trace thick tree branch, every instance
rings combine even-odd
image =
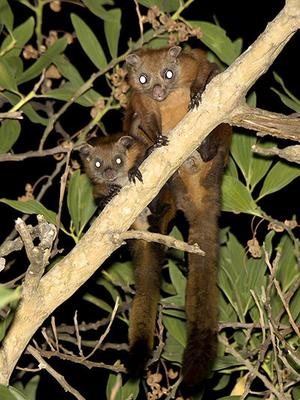
[[[267,27],[264,33],[223,73],[214,78],[207,87],[198,110],[189,113],[170,134],[169,145],[157,150],[150,155],[141,168],[145,182],[125,186],[121,191],[102,212],[82,239],[64,259],[56,265],[42,278],[35,294],[20,303],[12,325],[3,342],[0,352],[0,383],[7,384],[11,374],[21,354],[34,333],[47,317],[61,304],[67,299],[91,276],[107,258],[119,246],[111,242],[109,232],[115,231],[121,233],[127,230],[145,207],[154,197],[169,178],[189,155],[198,147],[201,142],[216,126],[225,121],[231,123],[231,116],[236,108],[242,103],[247,92],[259,77],[265,72],[288,41],[300,26],[300,0],[287,0],[286,5],[277,17]]]

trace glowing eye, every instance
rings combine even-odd
[[[122,164],[122,159],[119,157],[118,156],[115,160],[116,164],[118,165]]]
[[[166,70],[165,73],[165,78],[168,79],[172,79],[173,75],[173,71],[169,70]]]
[[[145,84],[147,81],[147,76],[145,74],[141,74],[139,77],[139,81],[141,84]]]
[[[100,168],[101,167],[101,163],[99,160],[95,162],[95,166],[96,168]]]

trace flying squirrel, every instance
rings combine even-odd
[[[188,272],[185,307],[187,319],[187,344],[184,352],[182,369],[183,381],[187,387],[196,387],[208,378],[211,366],[216,356],[217,348],[218,314],[217,270],[219,245],[218,234],[218,217],[220,212],[221,192],[221,185],[224,169],[228,156],[231,139],[231,126],[222,123],[206,137],[199,147],[168,181],[168,192],[170,203],[175,202],[175,211],[182,210],[189,224],[188,242],[197,243],[207,253],[204,257],[192,254],[188,256]],[[123,123],[123,131],[141,140],[151,149],[168,144],[168,133],[188,112],[200,104],[202,94],[207,84],[220,72],[217,65],[208,61],[205,52],[199,49],[188,49],[183,51],[179,46],[157,49],[141,49],[127,56],[126,65],[128,72],[128,82],[131,88],[128,105]],[[136,307],[130,321],[130,349],[136,349],[134,359],[137,371],[140,372],[149,352],[149,335],[142,328],[139,332],[140,322],[147,311],[144,306]],[[149,266],[139,271],[140,279],[150,282],[143,296],[153,298],[153,302],[147,300],[147,306],[152,315],[156,313],[159,291],[158,270],[152,270],[150,260]],[[135,115],[139,117],[139,129],[132,131],[131,126]],[[164,224],[165,215],[162,213],[160,224],[166,226],[170,223]],[[173,212],[168,214],[168,219],[173,216]],[[150,278],[152,272],[156,279]]]
[[[118,193],[123,186],[129,182],[143,181],[142,175],[139,169],[139,165],[144,158],[148,148],[136,133],[140,120],[137,115],[133,117],[129,134],[118,133],[106,136],[93,138],[80,147],[80,156],[86,173],[93,185],[93,196],[102,209]],[[161,269],[164,262],[164,248],[161,244],[139,240],[130,240],[129,245],[133,260],[136,290],[131,309],[129,327],[129,354],[127,366],[132,374],[137,375],[142,372],[146,363],[152,352],[157,310],[160,294]],[[137,218],[130,229],[142,230],[167,234],[170,221],[174,218],[176,210],[174,200],[168,186],[167,184]]]

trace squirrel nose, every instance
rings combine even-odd
[[[107,180],[111,180],[110,181],[115,179],[117,175],[117,172],[111,168],[107,168],[104,172],[104,175]]]
[[[153,98],[156,100],[161,101],[165,99],[166,95],[166,89],[164,88],[160,85],[155,85],[153,88]]]

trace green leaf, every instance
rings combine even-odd
[[[243,319],[243,310],[241,297],[241,293],[236,290],[236,283],[242,273],[244,276],[244,270],[240,268],[242,267],[245,255],[244,251],[241,245],[234,236],[230,234],[229,237],[228,243],[226,247],[221,247],[220,256],[220,267],[218,277],[218,283],[220,288],[224,294],[234,310],[242,321]]]
[[[224,296],[220,290],[219,301],[219,321],[222,322],[236,322],[237,320],[237,315],[234,308],[233,308],[231,304],[226,301],[225,300]]]
[[[223,390],[229,384],[230,380],[230,376],[228,375],[221,375],[221,377],[216,385],[213,389],[215,391]]]
[[[14,56],[18,56],[22,51],[24,46],[29,40],[32,36],[34,31],[34,26],[35,22],[33,17],[30,17],[23,23],[13,30],[12,34],[6,37],[3,41],[1,46],[0,51],[4,53],[8,51],[4,56],[8,55],[10,57]],[[13,42],[14,46],[11,48]]]
[[[9,391],[8,387],[5,386],[0,384],[0,396],[1,400],[16,400],[16,397]]]
[[[17,94],[18,90],[17,85],[11,69],[7,61],[3,59],[1,60],[0,58],[0,88],[10,90],[8,91],[16,92]]]
[[[251,161],[250,170],[250,181],[251,191],[254,191],[253,190],[256,186],[266,174],[270,168],[272,163],[272,158],[268,157],[265,157],[254,154],[252,157]],[[265,142],[267,143],[260,143],[259,146],[264,148],[269,146],[269,142]]]
[[[225,64],[230,65],[239,55],[239,49],[228,37],[225,30],[218,26],[209,22],[201,21],[189,21],[193,27],[199,27],[203,33],[203,38],[202,36],[201,41],[221,59]]]
[[[15,399],[16,400],[29,400],[29,398],[23,393],[19,390],[11,386],[10,385],[9,390],[13,395]]]
[[[10,303],[16,301],[20,298],[21,292],[21,288],[19,287],[15,289],[11,289],[4,287],[0,285],[0,309],[1,309]]]
[[[298,109],[300,108],[300,100],[289,91],[286,87],[283,80],[277,73],[273,72],[274,77],[277,82],[281,85],[288,98],[295,104]],[[273,90],[276,92],[276,89]]]
[[[186,283],[186,279],[175,263],[171,260],[169,258],[168,262],[169,272],[172,284],[173,284],[176,290],[177,295],[178,295],[182,298],[186,297],[185,296]]]
[[[232,139],[231,148],[231,153],[235,161],[242,172],[248,186],[250,183],[250,174],[252,155],[251,147],[255,144],[256,140],[255,136],[248,134],[241,134],[235,132]]]
[[[13,13],[9,5],[7,0],[0,0],[0,25],[2,25],[6,26],[7,29],[10,33],[13,29],[14,19],[14,17]]]
[[[272,168],[267,175],[265,179],[257,201],[270,194],[278,191],[287,185],[295,179],[300,176],[300,168],[294,165],[285,162],[279,161]]]
[[[118,51],[118,45],[120,33],[121,25],[121,9],[117,8],[107,11],[106,17],[104,21],[104,30],[107,42],[112,59],[113,58],[117,57]]]
[[[107,383],[106,390],[106,398],[109,399],[112,397],[112,392],[116,386],[117,384],[119,388],[119,381],[122,385],[122,378],[120,374],[117,375],[113,373],[112,372],[109,376]],[[118,392],[116,392],[115,400],[119,400],[119,396],[118,395],[119,389]]]
[[[294,245],[290,237],[286,233],[281,239],[276,249],[280,253],[280,257],[278,262],[278,266],[276,270],[276,277],[279,281],[281,285],[283,292],[286,292],[297,278],[298,278],[299,274],[299,269],[297,265],[297,260]]]
[[[109,292],[111,296],[115,303],[118,296],[120,299],[120,295],[118,291],[112,283],[102,277],[100,277],[97,281],[96,283],[101,286],[102,286]]]
[[[97,206],[94,201],[92,191],[92,186],[88,178],[85,174],[80,174],[80,170],[78,170],[72,174],[70,180],[68,189],[67,202],[68,207],[77,235],[80,235],[85,226],[97,208]]]
[[[2,153],[6,153],[10,150],[17,140],[20,134],[21,128],[19,121],[15,120],[5,120],[1,123],[0,128],[0,154]]]
[[[81,192],[77,189],[79,185],[80,175],[80,170],[77,170],[72,174],[69,182],[67,200],[67,204],[70,215],[75,228],[76,233],[80,232],[79,231],[80,225],[80,198]]]
[[[212,367],[213,372],[214,371],[218,371],[243,365],[242,363],[238,361],[231,355],[226,355],[222,356],[218,356]]]
[[[134,284],[133,265],[131,262],[125,262],[123,263],[117,262],[113,264],[106,270],[103,270],[102,273],[105,277],[111,281],[114,285],[119,286],[127,288],[132,284]]]
[[[170,361],[174,362],[178,364],[181,364],[184,350],[184,346],[183,346],[171,335],[167,333],[167,337],[163,351],[162,357]]]
[[[112,398],[112,394],[116,387],[120,387],[114,397],[115,400],[135,400],[139,393],[139,389],[140,379],[136,379],[132,378],[127,381],[123,386],[122,382],[122,378],[120,374],[117,375],[112,373],[109,376],[106,388],[106,398],[108,399]]]
[[[39,382],[40,382],[40,377],[39,375],[35,375],[29,380],[24,389],[24,391],[28,399],[29,400],[36,400],[36,394]]]
[[[83,299],[89,302],[106,311],[109,313],[112,313],[112,308],[108,303],[97,297],[89,293],[85,293],[87,294],[84,294]]]
[[[8,55],[3,56],[3,59],[7,64],[11,71],[10,71],[14,78],[15,81],[17,77],[23,73],[23,62],[21,58],[22,57],[15,56],[7,54]],[[20,95],[17,91],[18,98],[20,98]]]
[[[21,75],[17,81],[19,85],[20,84],[31,80],[35,78],[41,74],[41,72],[51,64],[56,56],[64,51],[68,44],[68,41],[66,37],[62,37],[56,41],[53,45],[46,50],[40,58],[35,61],[33,65],[32,65],[26,70]]]
[[[285,95],[281,92],[275,88],[271,87],[271,90],[277,94],[280,98],[283,103],[284,104],[289,108],[298,113],[300,113],[300,104],[296,101],[293,100],[289,97]]]
[[[109,4],[113,5],[113,3],[112,1],[94,0],[83,0],[83,2],[90,10],[93,13],[97,16],[104,20],[107,16],[107,12],[103,6],[105,4]]]
[[[35,200],[29,200],[25,201],[13,200],[2,198],[1,197],[0,201],[8,205],[17,210],[26,214],[39,214],[43,215],[46,220],[51,223],[55,225],[56,225],[56,213],[48,209],[42,205],[39,201]]]
[[[243,39],[241,38],[239,38],[234,41],[233,40],[234,51],[235,49],[235,54],[240,55],[242,51],[243,45]]]
[[[252,153],[252,147],[256,142],[256,138],[252,135],[247,134],[235,133],[233,136],[231,148],[231,153],[234,159],[244,176],[247,186],[250,190],[252,192],[255,187],[260,180],[264,177],[270,167],[272,163],[272,159],[268,157],[266,158]],[[266,141],[261,143],[260,142],[260,146],[267,147],[274,142]],[[251,97],[248,98],[251,100]]]
[[[185,322],[180,319],[171,317],[164,315],[163,316],[163,323],[165,326],[170,335],[171,335],[184,347],[185,347],[187,340],[186,326]]]
[[[183,298],[179,296],[174,296],[162,299],[161,298],[161,302],[164,306],[163,313],[164,315],[173,317],[186,321],[186,315],[184,310],[185,302],[185,298]],[[170,309],[166,308],[171,306],[182,307],[182,310]]]
[[[53,62],[58,69],[62,76],[66,78],[76,86],[79,87],[84,84],[84,81],[81,76],[77,69],[75,67],[68,59],[64,54],[60,54],[53,59]]]
[[[139,389],[140,379],[138,379],[130,378],[121,389],[121,400],[125,399],[128,400],[135,400],[137,397],[139,393]]]
[[[43,126],[47,126],[47,125],[49,121],[48,119],[40,116],[33,108],[29,103],[26,103],[21,109],[31,122],[43,125]],[[16,95],[7,91],[4,91],[3,94],[6,99],[13,105],[17,104],[19,100],[19,96]]]
[[[138,0],[139,3],[144,6],[149,8],[154,6],[158,6],[160,10],[165,12],[167,13],[175,11],[180,7],[180,0],[167,0],[169,1],[161,0]]]
[[[6,332],[10,325],[14,317],[14,313],[12,312],[10,312],[6,317],[5,319],[1,320],[0,321],[0,344],[1,342],[5,336]]]
[[[254,201],[251,196],[250,192],[248,190],[238,179],[231,176],[225,175],[223,179],[222,188],[222,210],[237,213],[243,212],[248,214],[260,216],[260,212]]]
[[[181,250],[170,248],[168,250],[168,254],[172,256],[172,258],[182,260],[184,260],[185,256],[185,252]],[[175,225],[172,229],[172,230],[169,235],[173,237],[178,240],[184,240],[182,234],[176,226]]]
[[[101,46],[95,35],[86,23],[79,17],[75,14],[71,14],[71,19],[78,39],[81,46],[89,58],[98,69],[100,70],[106,67],[107,63],[105,55]]]
[[[298,289],[293,296],[290,302],[290,306],[289,304],[291,314],[295,322],[297,320],[300,314],[300,290]]]
[[[58,99],[56,100],[70,101],[79,88],[79,86],[74,86],[72,82],[67,82],[59,88],[48,91],[45,95],[39,97]],[[90,89],[78,98],[75,102],[85,107],[91,107],[99,100],[100,96],[94,89]]]
[[[232,157],[229,157],[229,160],[226,167],[225,172],[226,175],[231,176],[237,179],[238,179],[238,171],[235,163]]]

